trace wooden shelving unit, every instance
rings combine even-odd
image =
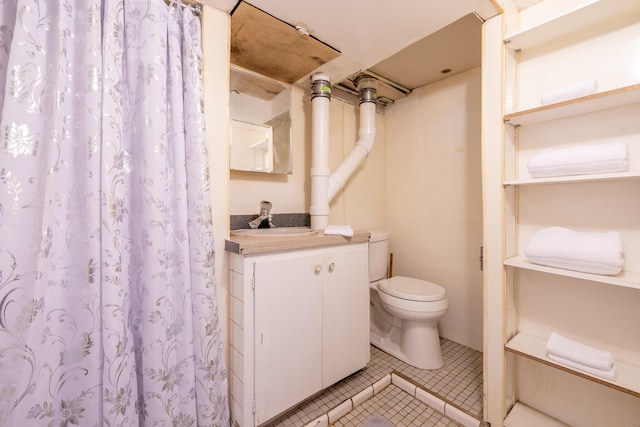
[[[576,304],[566,309],[582,317],[590,315],[580,307],[578,295],[583,285],[604,299],[611,293],[640,291],[640,267],[637,256],[625,261],[624,272],[614,276],[596,275],[530,263],[522,253],[526,243],[520,240],[520,229],[524,235],[545,226],[556,218],[553,212],[563,210],[563,200],[558,194],[571,196],[571,186],[580,185],[583,193],[594,191],[594,203],[609,187],[618,189],[616,197],[638,198],[634,181],[640,184],[640,164],[631,164],[631,158],[639,159],[640,135],[636,116],[640,102],[640,83],[629,84],[631,71],[617,80],[611,78],[606,67],[606,59],[593,51],[593,75],[598,78],[598,72],[607,75],[607,88],[623,83],[608,90],[552,104],[518,110],[519,91],[526,90],[526,105],[534,102],[542,85],[532,86],[521,76],[521,56],[527,59],[525,76],[536,79],[550,68],[569,67],[564,71],[564,79],[571,78],[571,60],[561,63],[549,63],[547,58],[559,59],[556,50],[569,53],[574,45],[579,46],[575,55],[586,55],[583,43],[593,43],[604,32],[616,32],[616,22],[621,27],[627,27],[626,15],[640,13],[640,0],[587,0],[579,5],[538,21],[534,25],[505,35],[505,110],[517,110],[504,114],[504,174],[503,178],[504,248],[504,297],[506,302],[505,327],[506,337],[505,350],[507,387],[505,426],[562,426],[575,423],[576,414],[558,407],[542,398],[540,408],[521,401],[527,390],[519,390],[519,375],[532,375],[526,370],[538,363],[554,368],[544,372],[559,379],[559,370],[593,383],[597,393],[604,387],[618,391],[635,398],[640,398],[640,353],[636,360],[623,360],[638,351],[636,346],[621,357],[615,357],[619,377],[612,381],[558,364],[547,357],[546,346],[548,337],[539,337],[540,331],[555,330],[558,317],[547,319],[535,303],[527,304],[532,291],[539,300],[554,298],[555,287],[545,288],[553,294],[546,296],[535,290],[544,283],[562,282],[563,300],[572,297],[566,289],[575,289]],[[554,140],[591,143],[589,132],[572,131],[566,127],[580,127],[599,130],[598,137],[605,139],[621,133],[620,128],[634,128],[629,133],[630,168],[625,172],[539,178],[532,178],[520,170],[527,158],[541,146],[554,146]],[[585,225],[598,229],[618,226],[626,232],[625,248],[634,254],[640,242],[635,230],[640,228],[640,218],[634,221],[633,212],[623,217],[623,225],[607,219],[606,224],[599,224],[608,213],[591,214],[589,197],[582,197],[584,209],[575,211],[587,219],[579,222],[584,230]],[[591,336],[601,349],[627,347],[619,341],[607,342],[610,338],[601,333],[597,338],[582,330],[574,323],[560,321],[563,327],[576,335]],[[554,204],[550,206],[549,197],[534,187],[554,184]],[[546,406],[553,407],[553,411],[565,424],[544,414]],[[629,320],[623,317],[610,319],[614,325],[629,325]],[[519,322],[522,304],[528,307],[526,322]],[[523,367],[518,367],[518,357],[536,362]],[[620,123],[608,125],[609,119],[614,115],[622,116]],[[520,199],[529,201],[523,214]],[[521,55],[530,48],[535,54]],[[547,136],[540,145],[540,135]],[[610,310],[614,317],[623,316]],[[636,340],[639,336],[633,335],[629,339]],[[524,287],[528,292],[519,292]]]

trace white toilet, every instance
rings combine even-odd
[[[438,321],[445,315],[448,305],[445,289],[438,285],[427,281],[401,276],[387,278],[387,265],[389,232],[384,231],[371,232],[369,247],[370,291],[370,342],[378,348],[411,365],[423,369],[436,369],[443,366],[443,362],[437,325]]]

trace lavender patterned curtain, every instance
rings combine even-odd
[[[190,10],[159,0],[0,0],[0,426],[228,426],[229,422],[226,375],[217,308],[206,142],[202,101],[200,23]]]

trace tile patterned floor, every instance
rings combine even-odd
[[[298,427],[303,426],[374,383],[381,378],[395,370],[425,390],[478,419],[482,418],[482,353],[445,339],[441,339],[444,366],[436,370],[424,370],[413,367],[387,354],[371,345],[371,359],[366,368],[326,389],[318,395],[267,425],[270,427]],[[446,418],[435,420],[439,413],[431,414],[420,406],[425,404],[409,396],[401,396],[404,398],[399,406],[405,408],[410,404],[416,404],[425,419],[415,424],[416,420],[396,422],[397,426],[456,426],[460,425]],[[389,406],[385,401],[381,391],[381,396],[377,396],[364,403],[381,404],[381,408]],[[337,421],[336,426],[359,425],[360,419],[354,424],[347,420],[351,413]],[[387,393],[405,393],[397,387],[390,385]],[[354,417],[362,415],[354,412],[364,408],[357,407],[352,412]],[[353,424],[337,424],[343,420]]]
[[[386,387],[372,398],[357,406],[346,415],[335,422],[332,426],[339,427],[359,427],[376,415],[380,415],[390,423],[395,426],[418,427],[416,426],[458,427],[462,426],[409,394],[393,384]]]

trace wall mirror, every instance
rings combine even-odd
[[[230,136],[230,166],[231,170],[284,174],[292,174],[291,121],[291,88],[285,84],[239,67],[232,66],[230,77],[230,115],[231,119]]]

